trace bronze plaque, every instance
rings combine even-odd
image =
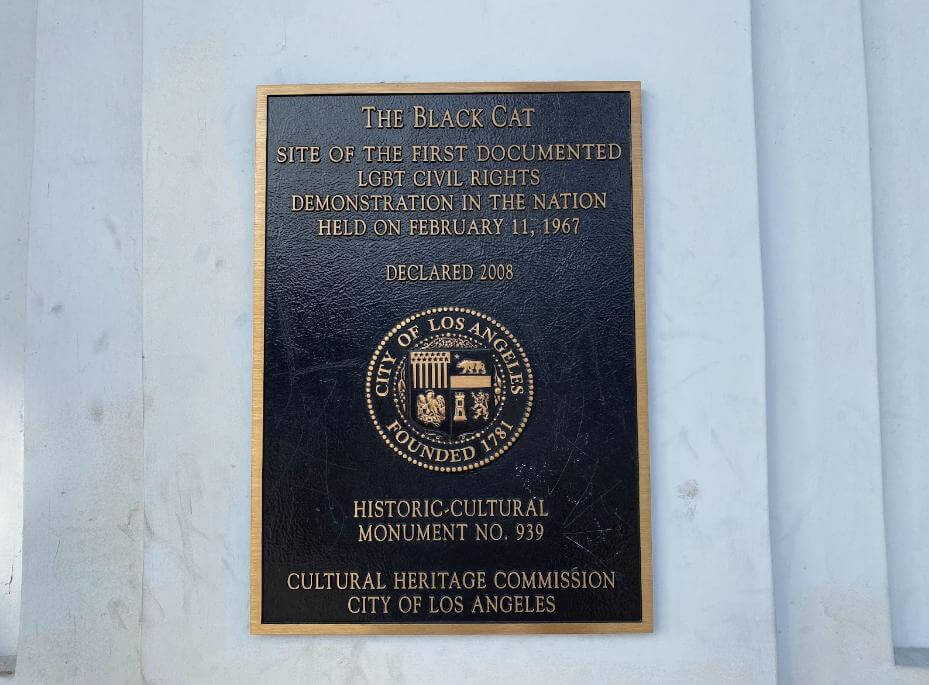
[[[255,209],[251,631],[286,634],[647,632],[652,630],[640,83],[634,82],[260,86],[257,93]]]

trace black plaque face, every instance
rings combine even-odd
[[[422,84],[355,86],[267,86],[258,88],[256,168],[252,594],[253,633],[643,632],[652,630],[639,83],[596,83]]]

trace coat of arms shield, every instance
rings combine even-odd
[[[408,397],[406,404],[409,419],[417,425],[427,430],[438,431],[452,437],[479,430],[489,423],[495,412],[494,375],[492,353],[486,349],[413,350],[408,353],[407,378]]]

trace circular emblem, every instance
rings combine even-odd
[[[425,469],[442,472],[461,472],[476,469],[496,459],[512,446],[525,428],[534,397],[532,372],[523,348],[506,327],[487,315],[472,309],[455,307],[437,307],[417,313],[399,322],[378,344],[368,366],[365,387],[367,405],[375,428],[386,444],[401,457]]]

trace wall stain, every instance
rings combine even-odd
[[[110,617],[114,624],[118,624],[123,631],[127,630],[127,627],[121,613],[125,607],[124,603],[118,599],[113,599],[108,604],[108,610]]]
[[[688,520],[693,520],[695,516],[696,506],[696,502],[700,494],[699,485],[696,480],[691,479],[680,484],[677,489],[678,491],[677,497],[685,502],[685,515]]]
[[[117,252],[121,251],[121,240],[118,236],[118,232],[116,222],[109,216],[105,216],[104,221],[105,225],[114,242]]]
[[[89,414],[93,422],[98,424],[102,423],[103,418],[104,414],[104,409],[100,402],[95,400],[91,405],[89,412]]]

